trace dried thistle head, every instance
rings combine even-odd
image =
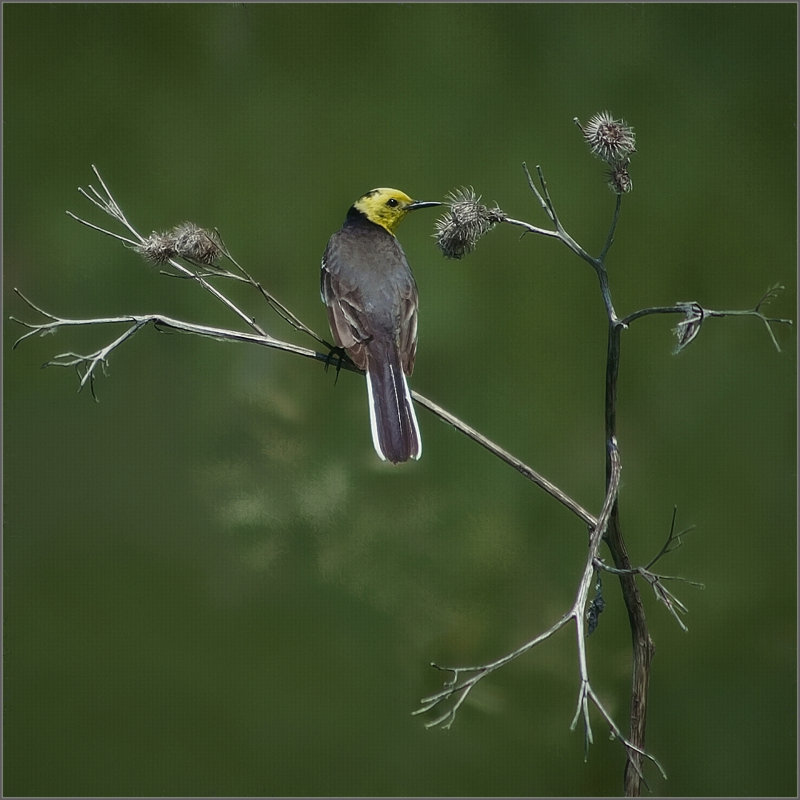
[[[626,158],[623,162],[612,164],[607,174],[609,187],[617,194],[623,194],[632,191],[633,184],[628,171],[630,160]]]
[[[180,257],[205,265],[210,265],[223,253],[217,232],[201,228],[192,222],[184,222],[165,232],[154,232],[134,249],[148,260],[161,265],[173,257]]]
[[[625,161],[636,151],[635,142],[635,135],[633,129],[622,120],[615,120],[607,110],[593,116],[584,127],[576,117],[575,121],[581,129],[585,140],[589,146],[592,153],[613,166]]]
[[[172,229],[175,236],[176,251],[179,256],[206,265],[210,265],[220,256],[222,251],[217,233],[200,227],[190,222],[185,222]]]
[[[167,233],[154,232],[142,242],[134,247],[134,250],[148,260],[156,264],[162,264],[167,262],[171,258],[176,255],[175,251],[173,238]]]
[[[436,230],[434,237],[446,258],[460,259],[474,250],[479,239],[507,216],[497,205],[491,209],[480,203],[481,198],[471,186],[452,191],[448,196],[448,210],[436,223]]]

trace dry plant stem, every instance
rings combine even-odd
[[[648,691],[651,665],[655,647],[649,633],[643,605],[635,576],[629,572],[631,565],[621,530],[618,505],[616,499],[611,510],[606,537],[608,546],[617,569],[625,571],[619,577],[623,598],[629,618],[633,651],[631,704],[630,709],[630,739],[634,747],[629,749],[624,778],[625,796],[640,796],[643,777],[641,760],[645,745]],[[616,438],[616,420],[617,392],[620,352],[620,336],[625,325],[616,321],[609,321],[606,385],[605,424],[607,437]],[[607,462],[607,481],[612,479],[614,467],[609,458]]]
[[[275,338],[265,333],[251,333],[208,326],[176,319],[162,314],[125,315],[114,317],[82,319],[60,318],[46,311],[37,305],[15,288],[14,292],[32,308],[50,321],[42,323],[29,323],[12,316],[11,320],[30,330],[17,339],[13,348],[32,336],[42,336],[54,333],[60,328],[116,324],[126,324],[130,326],[123,334],[109,344],[92,354],[84,355],[65,353],[54,356],[54,360],[47,362],[44,366],[73,366],[81,361],[91,373],[99,366],[106,364],[110,353],[144,327],[151,325],[159,330],[169,330],[202,336],[221,341],[247,342],[282,350],[326,363],[330,360],[328,355]],[[345,361],[341,365],[341,369],[359,372],[353,365]],[[91,378],[87,375],[86,380],[81,380],[81,387]]]
[[[588,558],[580,586],[578,597],[572,611],[575,617],[581,675],[581,689],[578,706],[572,725],[573,730],[580,716],[584,717],[585,749],[593,742],[588,709],[590,699],[608,724],[614,736],[624,744],[627,754],[626,779],[626,795],[628,788],[627,773],[631,772],[637,776],[637,787],[644,779],[641,767],[643,759],[648,759],[656,766],[662,777],[667,777],[658,760],[644,750],[643,743],[639,743],[633,735],[629,738],[624,736],[609,713],[602,704],[590,684],[586,662],[585,640],[586,636],[584,612],[593,574],[593,566],[601,543],[608,532],[616,513],[621,469],[616,437],[612,436],[607,447],[608,486],[604,504],[595,529],[591,532]]]
[[[626,796],[638,796],[641,792],[642,776],[641,763],[645,745],[646,715],[650,670],[654,648],[647,626],[644,609],[621,531],[616,495],[614,491],[609,513],[607,529],[602,527],[616,567],[621,571],[619,578],[631,629],[633,647],[632,688],[630,719],[630,736],[624,782]],[[605,404],[605,431],[607,447],[606,481],[608,490],[612,485],[614,473],[613,455],[616,451],[616,426],[617,388],[620,352],[620,333],[628,326],[619,320],[614,308],[604,262],[612,244],[621,209],[621,195],[617,195],[614,213],[605,244],[599,257],[594,258],[579,246],[568,234],[561,223],[551,198],[541,168],[537,166],[538,187],[527,167],[523,165],[529,186],[556,229],[546,235],[555,236],[593,268],[597,276],[608,319],[608,336]],[[607,500],[613,494],[607,490]]]
[[[412,397],[419,403],[427,408],[442,419],[485,448],[545,491],[580,518],[590,527],[595,527],[597,523],[596,518],[569,496],[547,479],[509,452],[492,441],[475,429],[465,423],[437,404],[412,390]]]
[[[718,310],[705,308],[695,304],[704,319],[734,317],[756,317],[764,324],[771,341],[777,352],[783,352],[772,329],[772,324],[793,325],[793,320],[784,318],[776,318],[765,315],[761,310],[762,306],[770,300],[776,292],[783,289],[783,285],[777,284],[768,289],[752,309],[740,309]],[[687,303],[670,306],[654,307],[639,310],[625,317],[620,323],[627,328],[632,322],[650,315],[665,314],[682,314],[686,312]]]
[[[694,325],[711,316],[756,316],[764,323],[777,348],[771,323],[791,324],[790,320],[765,317],[760,308],[774,297],[777,286],[768,290],[753,309],[741,311],[711,311],[692,303],[640,310],[620,320],[613,307],[604,260],[613,242],[622,203],[619,194],[605,245],[596,259],[585,251],[570,237],[559,220],[540,167],[536,166],[538,185],[523,164],[529,185],[555,229],[544,229],[508,217],[502,221],[523,228],[525,232],[558,239],[593,268],[597,276],[608,319],[605,427],[607,448],[605,500],[598,518],[529,466],[467,424],[417,392],[411,393],[416,401],[522,474],[575,514],[590,529],[587,556],[573,606],[546,630],[514,651],[490,663],[474,667],[440,668],[453,676],[440,691],[424,699],[416,713],[424,713],[452,700],[452,704],[426,725],[449,727],[467,696],[479,680],[535,647],[575,620],[580,684],[573,729],[582,719],[587,750],[593,738],[589,714],[590,705],[594,705],[613,733],[626,747],[625,794],[638,795],[644,782],[642,767],[644,758],[653,762],[663,776],[663,768],[644,748],[648,686],[653,649],[636,580],[637,575],[648,581],[682,627],[678,613],[687,611],[681,602],[664,587],[662,581],[670,577],[652,573],[649,568],[662,555],[680,545],[680,534],[674,538],[674,526],[662,551],[645,567],[632,567],[621,532],[618,503],[620,464],[616,435],[617,388],[621,332],[635,320],[651,314],[691,314],[683,326]],[[194,280],[250,328],[250,333],[190,323],[160,314],[129,315],[90,319],[65,319],[48,313],[18,292],[20,297],[47,320],[39,325],[14,319],[30,330],[16,341],[15,346],[29,337],[57,332],[62,327],[126,324],[124,333],[92,354],[61,353],[47,365],[75,367],[80,375],[80,389],[88,382],[93,390],[96,371],[105,371],[110,353],[146,326],[204,336],[223,341],[246,342],[271,347],[330,364],[332,353],[322,353],[274,338],[250,316],[210,282],[214,279],[231,279],[246,282],[258,291],[282,320],[330,350],[331,346],[268,292],[223,247],[222,253],[237,269],[233,273],[212,265],[170,259],[167,263],[176,271],[163,274]],[[632,689],[629,737],[624,736],[590,684],[586,655],[586,611],[593,574],[599,568],[618,575],[629,618],[633,643]],[[102,190],[78,190],[97,207],[120,223],[133,238],[114,233],[69,213],[77,222],[136,248],[145,241],[126,218],[94,166]],[[598,555],[602,541],[609,546],[615,567],[606,566]],[[360,372],[345,356],[336,368]]]

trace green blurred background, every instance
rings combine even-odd
[[[68,370],[38,368],[56,353],[97,349],[119,330],[68,330],[10,349],[22,329],[7,317],[36,318],[11,291],[16,286],[46,309],[72,318],[155,312],[232,328],[238,321],[195,286],[163,277],[117,243],[69,220],[66,208],[108,225],[76,191],[96,164],[134,225],[145,234],[187,220],[219,228],[236,257],[312,327],[328,333],[317,285],[319,256],[353,200],[374,185],[396,186],[426,201],[468,184],[512,216],[547,225],[525,183],[520,163],[541,164],[567,229],[589,250],[600,250],[614,205],[599,161],[590,157],[572,120],[607,109],[635,126],[639,146],[609,267],[618,312],[693,299],[713,308],[747,308],[777,280],[787,288],[771,308],[778,317],[796,317],[796,5],[428,5],[4,5],[4,506],[5,795],[591,795],[620,793],[624,756],[597,716],[587,764],[581,731],[569,731],[579,684],[572,629],[484,681],[467,701],[450,732],[428,730],[410,713],[442,680],[427,664],[476,664],[502,655],[549,626],[572,602],[583,560],[585,531],[561,506],[422,409],[422,461],[394,469],[378,462],[371,447],[363,379],[344,373],[337,383],[317,365],[276,351],[145,331],[114,354],[96,405]],[[779,328],[779,354],[756,319],[713,320],[681,356],[672,356],[674,317],[650,317],[624,335],[618,419],[623,462],[622,517],[633,560],[646,563],[664,540],[674,503],[680,525],[698,528],[660,569],[704,582],[706,590],[672,586],[690,609],[685,634],[643,586],[656,650],[647,742],[670,776],[646,773],[654,793],[680,795],[794,795],[796,790],[795,328]],[[603,499],[604,321],[595,276],[558,243],[498,228],[463,262],[444,261],[430,238],[436,211],[408,219],[399,233],[421,288],[420,346],[412,385],[523,458],[596,513]],[[619,592],[609,579],[606,612],[588,647],[594,687],[625,728],[631,651]],[[231,291],[275,335],[309,345],[247,292]]]

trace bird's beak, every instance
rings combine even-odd
[[[414,210],[427,207],[432,207],[441,205],[442,203],[435,201],[415,201],[406,206],[406,210]]]

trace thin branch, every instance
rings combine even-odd
[[[235,266],[240,271],[243,281],[256,288],[274,311],[286,322],[298,331],[308,335],[320,344],[329,349],[333,347],[308,326],[264,287],[261,283],[255,280],[246,269],[233,258],[228,249],[224,247],[224,254]]]
[[[129,238],[108,230],[102,227],[89,222],[79,217],[67,209],[66,214],[74,220],[87,227],[116,239],[130,246],[136,246],[138,241]],[[79,187],[79,191],[86,196],[84,192]]]
[[[770,302],[785,287],[778,283],[768,289],[751,309],[742,309],[716,310],[704,307],[695,301],[684,301],[673,305],[644,308],[630,314],[620,321],[626,328],[635,321],[650,315],[663,314],[682,314],[685,318],[674,330],[679,340],[674,352],[679,352],[692,342],[699,332],[703,322],[708,318],[741,317],[755,317],[763,323],[772,342],[777,351],[781,353],[781,348],[775,336],[772,325],[793,325],[793,320],[767,316],[761,310],[762,306]]]
[[[694,581],[678,576],[659,574],[652,571],[651,567],[664,556],[678,549],[683,543],[683,537],[694,529],[693,525],[676,533],[675,527],[677,507],[674,507],[669,533],[664,543],[658,552],[645,566],[635,567],[628,569],[618,569],[605,564],[600,558],[596,559],[594,564],[595,568],[616,575],[637,575],[644,579],[653,589],[657,599],[664,604],[684,632],[689,630],[679,615],[688,613],[687,607],[664,585],[664,581],[679,581],[700,589],[705,588],[702,583]]]
[[[526,478],[538,486],[571,511],[590,527],[594,527],[597,523],[595,517],[568,495],[539,473],[512,454],[489,439],[484,435],[417,391],[412,391],[412,396],[415,400],[438,416],[445,422],[451,425],[516,470]]]
[[[483,665],[470,667],[445,667],[432,663],[431,666],[440,671],[452,673],[452,677],[444,683],[443,689],[422,699],[419,708],[412,712],[412,715],[424,714],[454,697],[456,701],[449,707],[445,706],[445,710],[440,715],[425,723],[426,728],[440,727],[447,729],[451,727],[457,712],[470,692],[481,679],[514,660],[542,642],[547,640],[568,623],[572,616],[571,612],[564,615],[545,631],[513,651],[493,661]],[[463,674],[469,676],[461,682],[458,681]]]
[[[673,506],[673,512],[668,535],[664,543],[656,555],[646,564],[645,568],[649,569],[659,560],[665,555],[674,551],[683,545],[683,537],[695,529],[694,525],[677,532],[676,531],[677,506]]]
[[[622,194],[617,194],[615,208],[610,228],[607,237],[606,242],[598,258],[601,263],[604,263],[607,255],[614,241],[615,234],[620,215],[621,208]]]
[[[101,318],[79,319],[60,318],[41,308],[15,288],[15,293],[32,308],[46,318],[47,322],[36,324],[27,322],[12,316],[11,320],[30,330],[17,339],[13,346],[15,348],[24,340],[34,336],[43,336],[56,333],[60,327],[76,327],[133,323],[133,327],[124,335],[94,353],[82,355],[72,353],[59,355],[45,366],[62,366],[84,364],[91,369],[81,375],[80,389],[89,380],[93,380],[95,369],[102,364],[106,366],[111,352],[146,325],[209,337],[221,341],[247,342],[282,350],[328,364],[330,363],[330,353],[322,353],[281,340],[266,334],[255,334],[191,323],[161,314],[129,315]],[[595,525],[595,518],[576,501],[524,462],[433,401],[414,391],[411,396],[421,405],[507,463],[525,477],[548,493],[590,526]],[[364,374],[348,360],[343,360],[339,368]],[[69,362],[63,360],[62,356],[70,356]]]
[[[545,236],[560,239],[559,232],[540,228],[524,221],[519,220],[507,217],[506,217],[501,221],[504,223],[520,227],[522,227],[526,232]]]
[[[610,231],[600,257],[596,258],[592,256],[578,244],[566,230],[560,220],[551,197],[541,166],[537,165],[536,169],[540,191],[536,185],[526,163],[523,162],[523,168],[529,186],[548,216],[556,226],[556,232],[541,231],[530,226],[531,232],[542,233],[551,236],[555,236],[576,255],[590,265],[597,275],[600,284],[601,294],[609,320],[613,323],[617,323],[617,316],[613,306],[607,274],[603,262],[613,240],[614,231],[618,222],[621,198],[617,196],[617,204]],[[513,224],[526,225],[514,219]]]
[[[301,356],[324,362],[329,362],[329,355],[274,338],[268,334],[249,333],[198,324],[180,320],[161,314],[128,315],[101,318],[75,319],[57,317],[36,305],[15,287],[14,292],[30,306],[51,321],[37,324],[27,322],[11,316],[11,320],[29,329],[28,333],[23,334],[14,342],[13,349],[23,341],[34,336],[42,336],[55,333],[60,327],[75,327],[133,323],[131,330],[94,354],[87,356],[79,356],[75,354],[63,354],[54,358],[58,359],[66,355],[92,362],[100,352],[104,356],[97,361],[107,361],[107,356],[115,349],[139,330],[149,324],[160,329],[166,329],[203,336],[221,341],[247,342],[286,351]],[[361,372],[345,360],[341,367],[350,371]],[[47,362],[58,367],[66,365],[59,362]]]

